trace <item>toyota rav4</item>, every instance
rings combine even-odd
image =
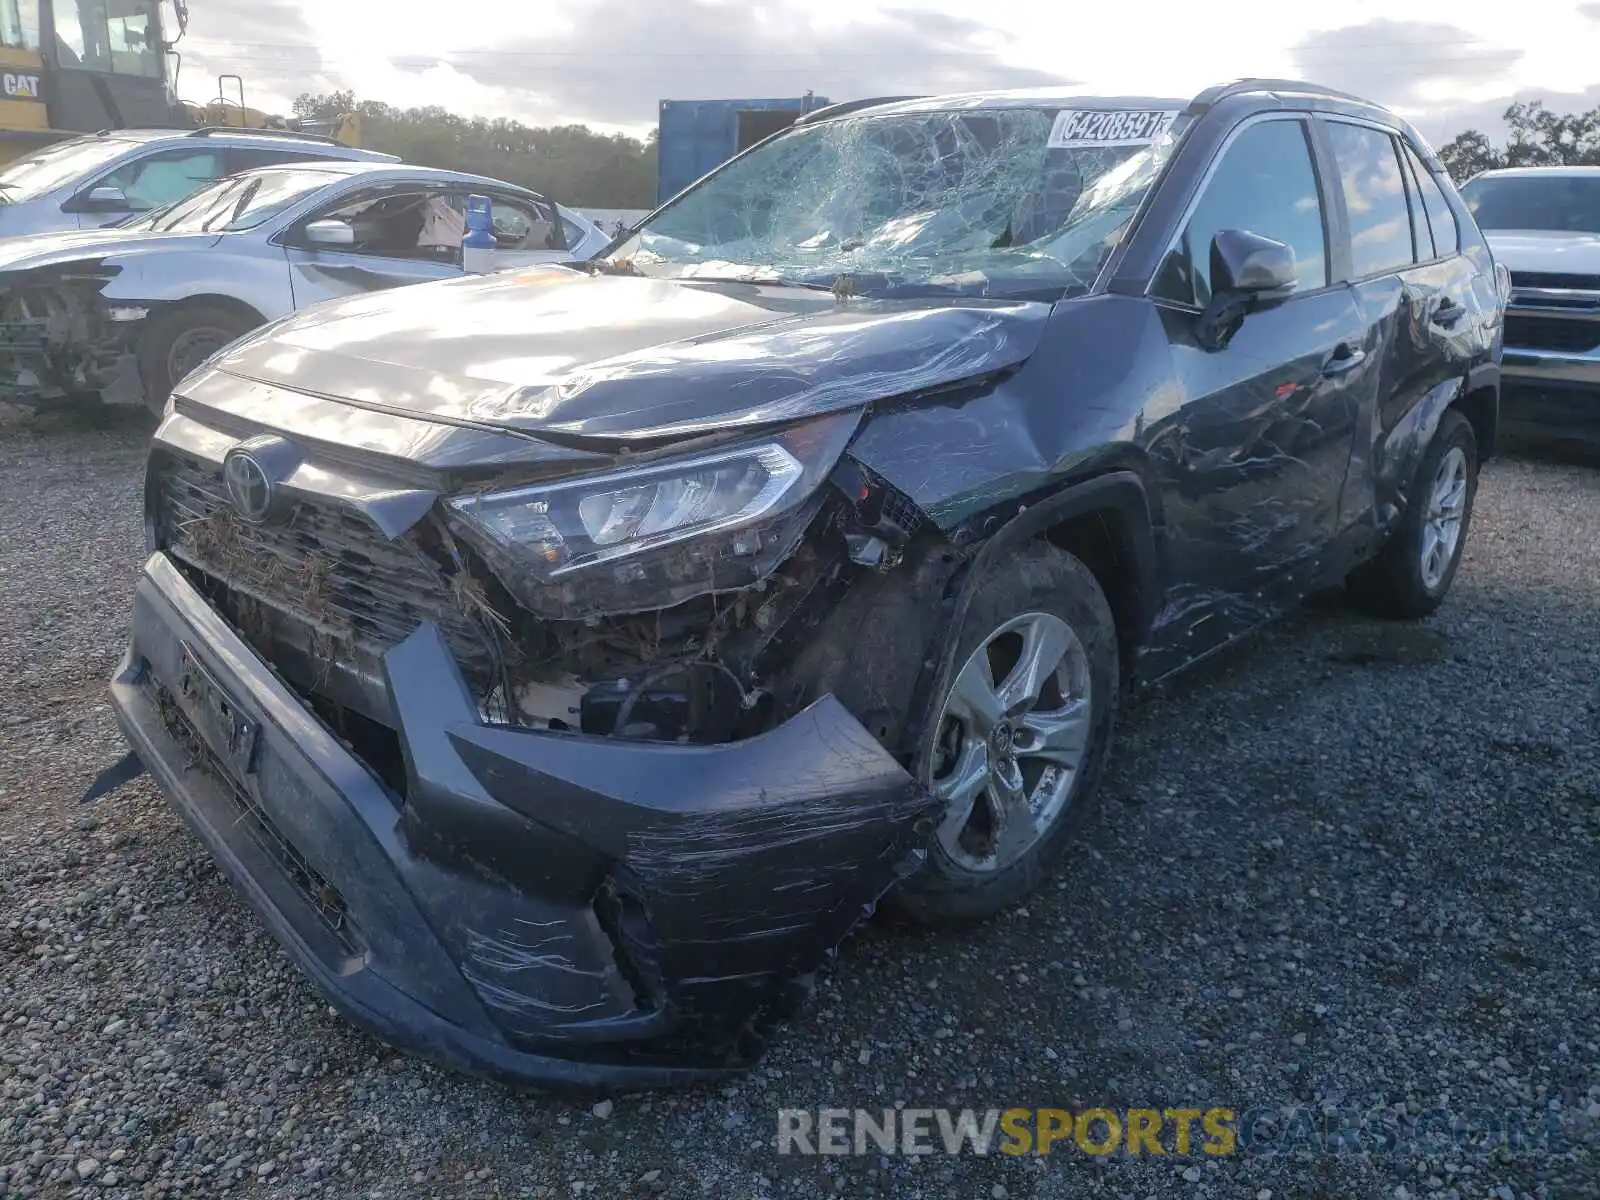
[[[333,301],[250,333],[179,382],[153,443],[146,490],[149,555],[136,588],[131,643],[111,690],[133,752],[115,778],[147,768],[263,920],[333,1003],[366,1028],[434,1059],[509,1079],[625,1086],[679,1083],[747,1067],[849,930],[883,898],[927,923],[982,919],[1025,896],[1060,860],[1093,807],[1120,699],[1233,641],[1311,592],[1342,584],[1367,611],[1418,619],[1442,602],[1460,562],[1480,466],[1495,447],[1505,278],[1435,156],[1410,125],[1370,103],[1303,84],[1252,80],[1184,99],[1007,93],[855,104],[814,112],[687,189],[595,259]]]

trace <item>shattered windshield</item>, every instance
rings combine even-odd
[[[163,233],[230,232],[253,228],[333,182],[338,176],[331,172],[302,169],[265,169],[225,179],[205,188],[179,203],[160,210],[129,227]]]
[[[52,145],[0,169],[0,193],[6,201],[17,202],[41,195],[91,172],[132,149],[138,143],[118,138],[89,137]]]
[[[845,280],[860,294],[951,288],[983,295],[1074,294],[1088,290],[1171,151],[1173,113],[1004,108],[847,117],[793,130],[730,164],[659,213],[610,256],[645,275],[676,278],[716,278],[832,287]]]

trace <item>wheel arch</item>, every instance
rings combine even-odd
[[[1466,379],[1463,393],[1454,403],[1472,425],[1476,442],[1480,464],[1494,457],[1498,443],[1501,384],[1498,368],[1488,367],[1475,370]]]
[[[221,311],[248,321],[255,325],[265,324],[268,318],[250,304],[233,296],[220,293],[203,293],[163,303],[151,314],[165,317],[177,312],[198,311]]]
[[[977,582],[1004,553],[1031,540],[1043,540],[1068,551],[1084,562],[1102,588],[1117,624],[1119,645],[1124,657],[1124,671],[1145,639],[1159,605],[1159,563],[1156,538],[1157,516],[1142,474],[1132,465],[1122,465],[1068,484],[1003,518],[991,513],[982,523],[989,533],[969,559],[944,626],[946,630],[960,629],[966,617]],[[955,642],[948,636],[929,685],[921,690],[924,697],[940,695],[954,666]],[[927,754],[930,722],[922,721],[918,754]]]

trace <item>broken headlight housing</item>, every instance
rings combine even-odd
[[[860,419],[854,412],[817,420],[732,447],[656,460],[619,470],[452,499],[448,505],[448,522],[485,556],[492,570],[523,605],[537,616],[559,620],[668,607],[707,593],[750,586],[772,571],[794,548],[821,503],[817,488],[837,462]]]

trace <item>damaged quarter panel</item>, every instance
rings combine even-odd
[[[1371,342],[1369,354],[1377,369],[1377,406],[1370,435],[1359,438],[1358,453],[1371,458],[1349,480],[1345,501],[1351,512],[1370,513],[1379,528],[1387,527],[1407,505],[1406,489],[1444,411],[1474,385],[1495,348],[1503,310],[1488,249],[1455,192],[1434,181],[1406,133],[1330,114],[1318,122],[1340,184],[1333,198],[1350,233],[1350,260],[1345,268]],[[1480,448],[1486,456],[1493,452],[1491,425],[1487,444]]]

